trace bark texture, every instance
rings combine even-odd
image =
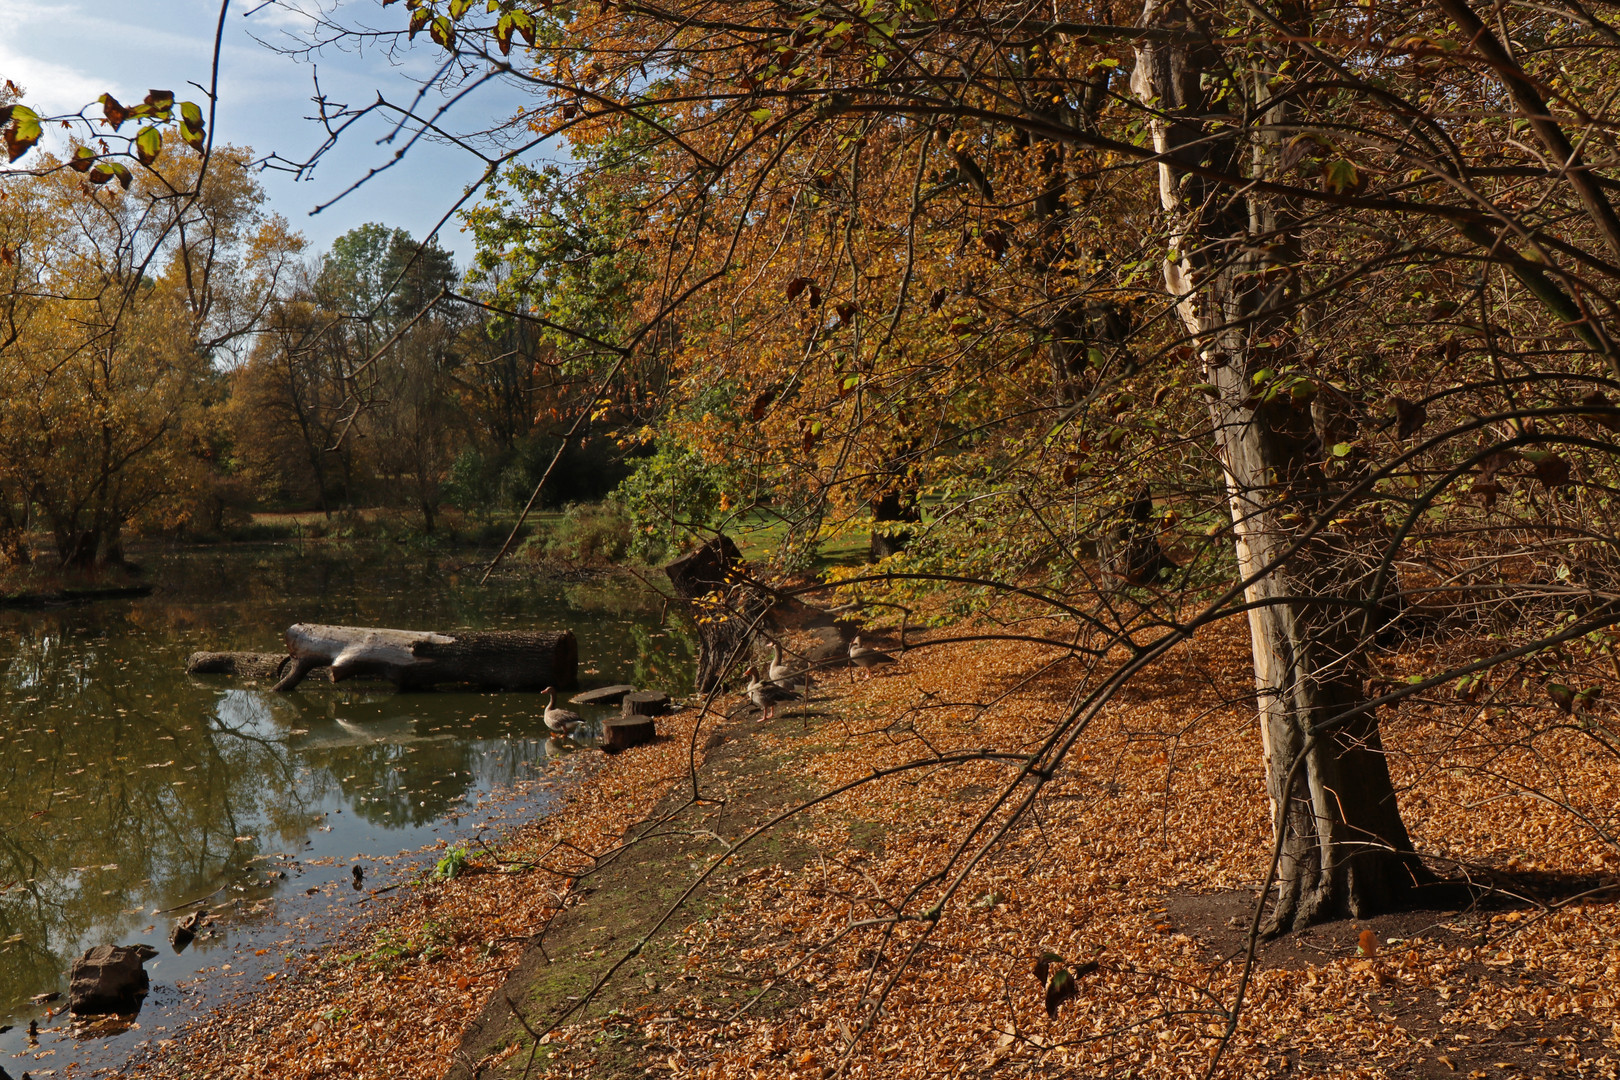
[[[192,653],[188,659],[186,667],[187,674],[217,674],[256,679],[280,679],[293,659],[284,653],[218,652],[204,651]]]
[[[1165,553],[1158,539],[1158,525],[1154,518],[1151,490],[1144,484],[1135,492],[1133,497],[1119,508],[1114,520],[1099,542],[1099,560],[1107,583],[1115,589],[1124,585],[1163,585],[1179,566]]]
[[[747,582],[740,553],[731,538],[721,535],[668,564],[664,569],[678,595],[687,602],[700,640],[695,687],[699,693],[708,693],[724,680],[728,667],[747,655],[753,631],[771,605],[771,599],[763,590]]]
[[[334,682],[356,677],[384,678],[402,689],[424,689],[439,684],[460,683],[501,690],[539,689],[549,685],[564,688],[574,685],[577,674],[577,646],[573,632],[463,632],[450,635],[433,632],[307,624],[295,624],[285,633],[292,664],[275,688],[278,692],[294,689],[308,673],[320,667],[329,667]]]
[[[1238,118],[1209,94],[1226,72],[1211,46],[1151,43],[1138,47],[1131,85],[1138,98],[1160,114],[1151,131],[1160,154],[1160,198],[1170,226],[1165,282],[1215,390],[1210,406],[1217,454],[1224,468],[1238,569],[1246,580],[1257,695],[1269,795],[1281,834],[1280,881],[1268,931],[1275,933],[1334,917],[1367,915],[1401,905],[1411,887],[1427,879],[1399,813],[1376,721],[1370,713],[1324,729],[1323,725],[1365,701],[1363,664],[1374,562],[1348,538],[1326,533],[1301,541],[1314,516],[1338,494],[1323,467],[1323,449],[1312,420],[1308,393],[1257,394],[1256,376],[1265,368],[1278,369],[1292,336],[1289,252],[1297,240],[1280,210],[1255,197],[1237,198],[1188,170],[1204,164],[1226,171],[1262,170],[1275,149],[1263,134],[1240,132]],[[1256,124],[1275,131],[1285,120],[1281,106],[1270,103],[1263,70],[1244,88]],[[1141,24],[1187,30],[1176,7],[1148,0]]]

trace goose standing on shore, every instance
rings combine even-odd
[[[766,671],[769,681],[793,694],[808,697],[813,685],[813,681],[807,668],[799,667],[783,662],[779,645],[773,642],[771,648],[771,658]]]
[[[775,707],[781,702],[798,699],[799,695],[791,690],[773,681],[760,679],[758,669],[750,666],[744,673],[749,679],[746,692],[753,704],[761,710],[761,721],[773,719]]]
[[[868,678],[871,678],[871,669],[881,665],[893,663],[895,659],[888,654],[862,644],[858,635],[851,639],[848,650],[851,667],[851,681],[854,677],[854,668],[859,668],[866,672]]]
[[[549,686],[542,691],[549,695],[543,716],[546,727],[555,734],[570,736],[584,724],[583,717],[572,711],[555,707],[554,702],[555,689]]]

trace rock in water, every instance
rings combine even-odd
[[[150,980],[143,967],[144,962],[157,956],[157,950],[142,944],[133,946],[98,946],[90,949],[73,964],[70,975],[69,1008],[74,1015],[129,1014],[137,1012],[149,990]]]
[[[183,951],[195,938],[199,930],[205,925],[208,916],[206,909],[201,909],[175,922],[171,930],[170,942],[177,954]]]

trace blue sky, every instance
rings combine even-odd
[[[46,114],[74,112],[108,91],[127,105],[140,101],[150,87],[174,90],[179,99],[205,100],[189,82],[207,84],[218,8],[217,0],[0,0],[6,31],[0,35],[0,75],[25,87],[28,103]],[[307,63],[278,54],[253,39],[288,42],[311,26],[303,12],[336,9],[337,20],[391,29],[404,24],[408,15],[402,3],[383,9],[377,0],[279,0],[234,0],[228,12],[220,72],[220,97],[215,139],[296,160],[305,159],[323,140],[320,126],[303,118],[313,115],[314,74],[328,99],[359,107],[382,95],[408,102],[415,78],[429,72],[444,55],[422,35],[397,65],[374,48],[359,52],[328,47]],[[306,236],[315,252],[352,227],[373,220],[422,236],[481,173],[481,163],[457,148],[419,143],[402,163],[314,217],[309,212],[393,156],[393,146],[376,144],[386,125],[379,119],[361,130],[351,129],[309,180],[295,182],[286,174],[265,171],[261,176],[270,206]],[[512,114],[525,102],[520,91],[490,84],[455,114],[464,130],[484,127]],[[452,219],[439,236],[464,267],[471,252],[471,242]]]

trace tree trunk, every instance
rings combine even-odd
[[[1165,282],[1215,389],[1210,407],[1218,457],[1224,468],[1239,574],[1251,581],[1246,592],[1267,785],[1281,839],[1278,891],[1267,932],[1275,933],[1336,917],[1362,917],[1401,905],[1411,887],[1430,878],[1415,854],[1399,812],[1375,717],[1368,713],[1312,736],[1317,727],[1365,701],[1361,654],[1371,573],[1346,538],[1321,533],[1291,555],[1283,555],[1334,496],[1310,416],[1311,386],[1255,385],[1261,368],[1280,369],[1286,357],[1291,296],[1271,259],[1296,239],[1272,208],[1254,196],[1240,199],[1184,168],[1196,162],[1234,173],[1263,166],[1269,148],[1257,139],[1236,134],[1237,115],[1229,113],[1223,126],[1204,119],[1228,111],[1203,88],[1224,82],[1199,76],[1224,70],[1212,45],[1139,45],[1131,84],[1139,99],[1158,112],[1151,131],[1160,154],[1160,197],[1170,225]],[[1148,0],[1140,25],[1180,29],[1174,8]],[[1274,128],[1283,121],[1275,107],[1255,119]],[[1248,91],[1259,101],[1265,92],[1263,74]],[[1259,355],[1254,345],[1264,339],[1270,347]]]
[[[1132,498],[1118,508],[1113,520],[1099,541],[1099,561],[1106,586],[1116,590],[1126,585],[1162,585],[1180,567],[1164,552],[1158,538],[1159,527],[1154,518],[1150,486],[1143,484],[1134,492]]]
[[[700,642],[695,686],[699,693],[708,693],[723,681],[730,666],[747,655],[753,631],[772,602],[764,592],[742,581],[742,558],[736,546],[723,534],[669,563],[664,569],[678,595],[689,603]]]
[[[874,523],[900,523],[913,524],[921,521],[921,514],[916,501],[916,491],[909,491],[903,494],[900,490],[891,488],[871,503]],[[891,524],[886,528],[874,528],[870,535],[868,561],[875,562],[904,550],[911,538],[911,530],[896,528]]]
[[[30,554],[25,536],[18,524],[10,515],[7,508],[0,508],[0,567],[27,565],[30,561]]]
[[[465,632],[449,635],[434,632],[302,624],[294,624],[285,633],[292,666],[274,688],[279,691],[293,690],[315,668],[330,667],[333,682],[355,677],[385,678],[402,689],[423,689],[441,683],[465,683],[502,690],[539,689],[549,685],[560,689],[574,685],[577,667],[577,646],[573,632]]]

